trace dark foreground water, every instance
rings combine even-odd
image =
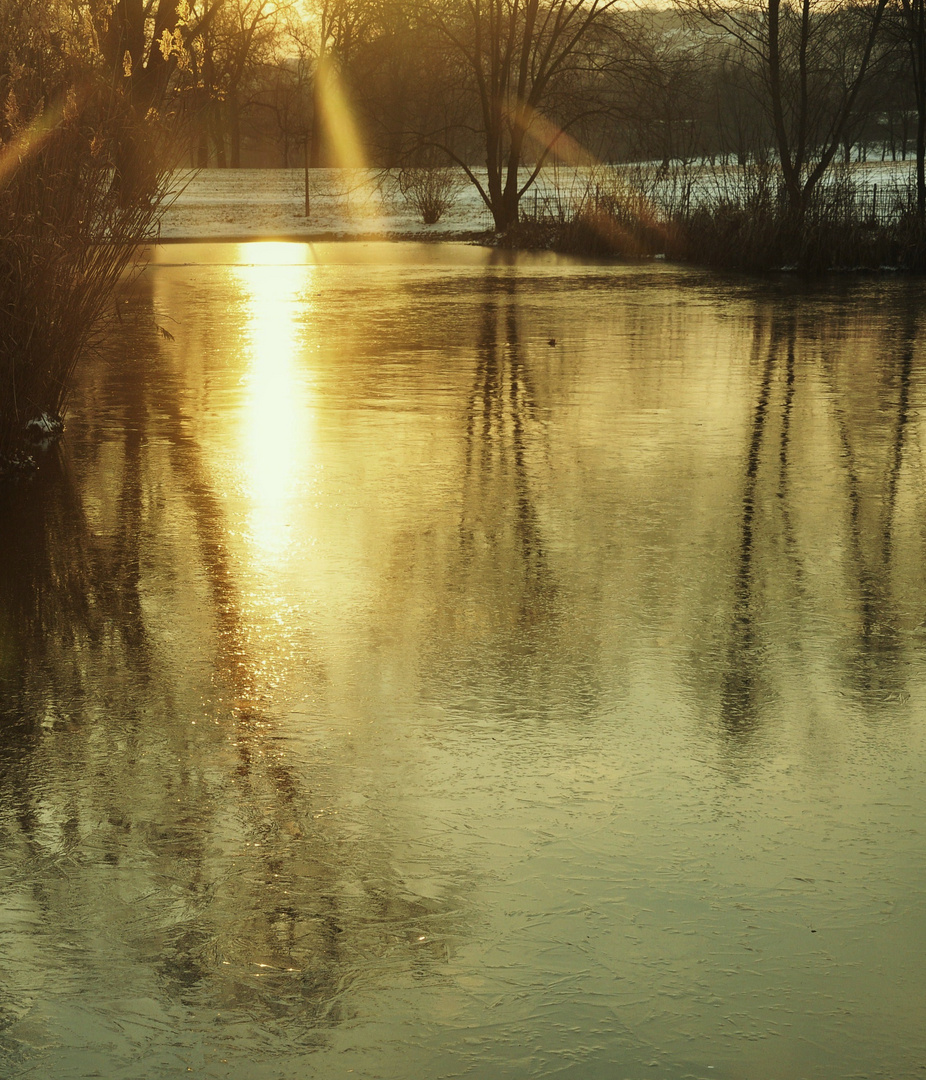
[[[449,247],[257,245],[165,248],[124,297],[106,355],[84,368],[63,445],[31,486],[0,493],[0,1077],[76,1080],[379,1078],[505,1080],[788,1080],[926,1076],[926,468],[923,283],[844,281],[800,295],[793,283],[757,283],[658,266],[615,268]]]

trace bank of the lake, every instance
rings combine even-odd
[[[474,185],[461,182],[437,223],[425,225],[418,210],[401,196],[394,174],[369,170],[249,170],[205,170],[176,180],[181,192],[162,220],[160,236],[166,242],[277,240],[316,242],[350,239],[444,242],[454,240],[525,250],[556,250],[581,256],[632,259],[666,258],[684,263],[746,272],[797,271],[805,274],[923,270],[926,245],[912,208],[911,162],[859,164],[820,184],[805,212],[796,217],[786,204],[774,173],[705,164],[665,170],[640,166],[552,167],[544,170],[522,200],[522,222],[501,235],[493,233],[491,217]]]

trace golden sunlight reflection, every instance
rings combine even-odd
[[[236,274],[246,291],[247,319],[245,330],[248,352],[244,378],[246,389],[242,454],[242,475],[250,505],[248,532],[252,545],[265,556],[279,554],[289,545],[290,523],[289,518],[299,474],[306,461],[312,411],[305,407],[306,374],[297,363],[303,317],[310,300],[308,286],[314,268],[306,264],[307,249],[304,245],[278,242],[239,244]]]

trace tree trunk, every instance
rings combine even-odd
[[[323,124],[324,100],[325,102],[324,82],[326,74],[326,56],[322,53],[318,59],[312,82],[312,113],[309,140],[310,138],[309,163],[311,168],[319,168],[322,162]]]
[[[241,168],[241,149],[240,110],[237,95],[233,93],[229,97],[226,111],[230,145],[230,168],[237,169]]]
[[[916,140],[916,177],[917,199],[917,213],[921,226],[926,220],[926,107],[922,102],[918,108]]]

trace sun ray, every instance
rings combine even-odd
[[[577,167],[593,167],[600,164],[599,159],[590,151],[551,120],[537,110],[525,105],[517,111],[517,123],[522,126],[528,141],[535,146],[540,154],[548,150],[548,158],[559,163]]]
[[[382,199],[373,179],[360,131],[336,66],[327,56],[319,60],[318,81],[318,99],[323,127],[333,167],[351,171],[351,193],[356,210],[375,218],[370,227],[377,228],[382,218]]]
[[[8,179],[28,156],[39,151],[50,136],[62,118],[64,110],[59,107],[45,110],[13,137],[5,147],[0,147],[0,188],[2,188]]]

